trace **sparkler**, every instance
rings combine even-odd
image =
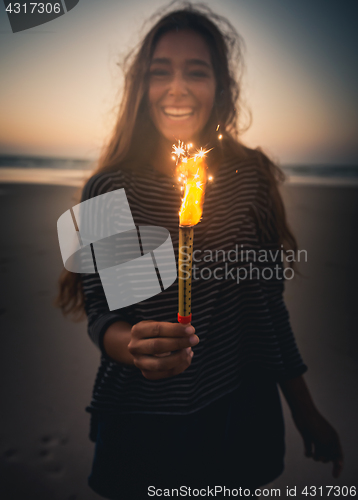
[[[192,317],[191,308],[191,285],[194,227],[201,219],[205,188],[207,175],[204,157],[208,151],[203,150],[202,148],[193,155],[190,154],[191,144],[185,146],[180,140],[178,146],[173,146],[174,153],[173,157],[177,162],[177,168],[176,172],[179,180],[182,184],[181,188],[183,192],[182,204],[179,213],[179,256],[178,260],[179,290],[179,302],[178,321],[183,324],[187,324],[191,322]]]

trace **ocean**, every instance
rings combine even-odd
[[[343,164],[337,165],[311,164],[297,165],[292,164],[288,165],[281,165],[282,169],[287,176],[288,180],[294,182],[317,182],[326,180],[329,184],[329,181],[340,183],[352,183],[356,184],[358,181],[358,165],[345,165]],[[95,169],[97,160],[48,157],[17,155],[0,155],[0,169],[30,169],[63,170],[67,170],[75,172],[83,171],[83,174],[88,173]]]
[[[91,170],[95,168],[95,160],[49,157],[31,156],[15,155],[0,155],[0,168],[37,168],[35,169],[43,168],[50,169],[87,170]]]

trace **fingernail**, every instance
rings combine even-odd
[[[190,347],[186,348],[187,355],[188,354],[189,354],[191,350],[191,347]]]
[[[194,345],[198,343],[199,341],[198,337],[196,335],[192,335],[189,337],[189,341],[191,345]]]
[[[188,334],[193,334],[195,332],[195,328],[193,326],[189,326],[185,328],[185,332]]]
[[[194,353],[194,351],[191,352],[191,357],[193,357]]]

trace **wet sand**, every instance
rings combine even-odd
[[[92,500],[100,498],[87,487],[87,480],[93,456],[94,444],[88,440],[89,415],[83,410],[90,400],[93,383],[100,357],[99,352],[87,337],[86,322],[72,323],[51,305],[56,293],[57,279],[63,267],[57,238],[56,223],[59,216],[79,200],[74,197],[79,188],[72,186],[14,183],[9,181],[0,185],[0,222],[2,241],[0,252],[1,298],[0,306],[1,358],[0,496],[1,500]],[[287,487],[297,487],[297,498],[304,486],[354,485],[357,477],[358,408],[357,393],[358,371],[357,298],[357,268],[358,238],[356,227],[358,212],[358,188],[353,186],[314,185],[291,183],[282,188],[290,223],[299,241],[300,249],[307,249],[308,261],[299,267],[302,275],[287,283],[285,296],[297,342],[309,370],[304,376],[319,410],[340,434],[346,461],[343,473],[338,480],[331,476],[332,464],[317,463],[303,456],[303,443],[292,421],[288,407],[283,400],[286,428],[286,469],[279,478],[265,488],[281,488],[282,498]]]

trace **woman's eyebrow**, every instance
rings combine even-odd
[[[211,65],[207,62],[201,59],[188,59],[185,61],[187,65],[198,65],[203,66],[211,69]],[[151,62],[151,64],[160,64],[171,65],[171,60],[168,58],[154,58]]]
[[[204,66],[208,68],[211,68],[211,65],[207,62],[201,59],[190,59],[185,62],[189,65],[197,65]]]

